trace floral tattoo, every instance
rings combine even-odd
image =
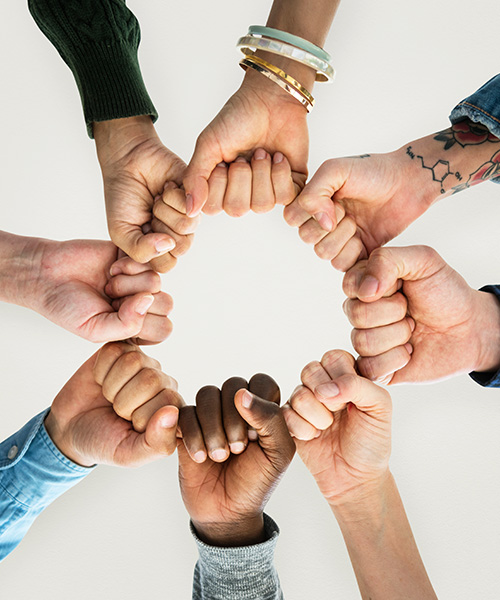
[[[475,123],[467,119],[454,124],[451,128],[449,128],[437,133],[434,137],[435,140],[445,142],[444,150],[448,150],[457,144],[463,147],[470,145],[478,145],[487,142],[498,142],[498,138],[491,133],[488,128],[480,123]]]
[[[468,181],[461,184],[452,188],[454,194],[487,180],[494,180],[500,177],[500,151],[497,151],[490,159],[490,160],[484,163],[474,172],[470,175]]]

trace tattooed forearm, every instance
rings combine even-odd
[[[496,151],[490,159],[484,163],[475,171],[469,175],[468,180],[462,184],[452,187],[452,193],[454,194],[485,181],[495,179],[500,177],[500,151]]]
[[[429,170],[432,175],[433,180],[441,185],[441,194],[447,193],[444,187],[445,180],[450,176],[455,177],[458,181],[462,181],[462,176],[458,171],[454,172],[450,169],[450,165],[449,161],[441,159],[435,160],[431,160],[427,165],[422,155],[416,155],[411,146],[407,146],[406,153],[412,160],[416,160],[420,162],[423,169]]]
[[[455,123],[452,127],[437,133],[434,137],[435,140],[444,142],[444,150],[448,150],[456,144],[462,147],[483,144],[489,142],[498,142],[498,138],[489,132],[487,127],[480,123],[473,122],[468,119]]]

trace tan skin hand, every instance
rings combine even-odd
[[[109,232],[113,242],[136,261],[143,263],[149,262],[156,271],[163,272],[171,268],[173,262],[169,260],[169,251],[175,246],[175,240],[169,235],[161,232],[157,233],[151,231],[152,211],[155,198],[162,193],[165,185],[169,180],[181,185],[185,169],[185,163],[162,144],[149,117],[133,117],[93,124],[99,161],[102,169]]]
[[[108,356],[111,351],[121,355],[117,350],[135,352],[134,347],[124,344],[114,343],[104,347],[105,352],[96,353],[74,374],[55,399],[45,422],[48,433],[61,452],[74,462],[83,466],[91,466],[98,463],[122,466],[137,466],[175,452],[178,411],[183,402],[175,390],[165,388],[161,403],[154,402],[154,398],[142,395],[136,395],[135,403],[142,402],[141,407],[148,415],[144,431],[139,432],[135,430],[132,422],[119,416],[114,409],[114,405],[104,397],[101,385],[95,381],[95,369],[99,367],[99,362]],[[129,371],[130,380],[135,379],[134,371]]]

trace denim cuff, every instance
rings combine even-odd
[[[481,372],[473,372],[469,373],[470,376],[475,382],[484,387],[500,388],[500,369],[499,369],[495,371]],[[486,292],[494,294],[500,303],[500,285],[488,285],[481,288],[480,287],[480,291]]]
[[[198,547],[199,559],[196,566],[193,587],[193,600],[279,600],[283,598],[278,576],[274,566],[274,554],[279,532],[278,526],[268,515],[264,514],[266,541],[255,545],[238,547],[217,547],[206,544],[198,538],[192,524],[190,524],[191,531]]]
[[[478,122],[484,125],[496,137],[500,138],[500,74],[492,78],[475,92],[460,102],[452,111],[449,118],[452,124],[458,122],[467,118],[474,122]]]

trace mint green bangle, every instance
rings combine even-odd
[[[287,43],[291,44],[299,48],[316,56],[316,57],[329,63],[331,60],[331,56],[324,50],[318,46],[300,37],[281,30],[263,26],[256,26],[254,25],[249,27],[249,34],[259,35],[269,37]]]

